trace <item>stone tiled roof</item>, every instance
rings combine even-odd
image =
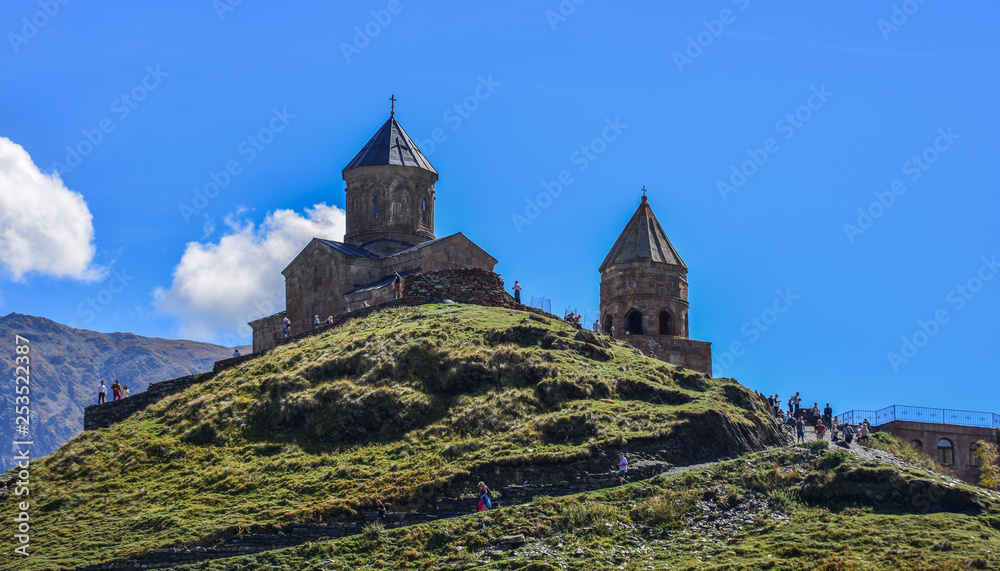
[[[339,242],[316,238],[317,241],[346,255],[355,257],[374,258],[382,258],[378,255],[356,246]]]
[[[670,242],[661,226],[652,211],[645,196],[643,196],[639,207],[625,227],[599,269],[601,271],[611,265],[638,260],[645,260],[676,265],[687,268]]]
[[[345,172],[358,167],[378,165],[396,165],[417,167],[437,174],[437,172],[393,116],[388,119],[363,148],[344,169]]]

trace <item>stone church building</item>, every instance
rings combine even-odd
[[[392,281],[395,272],[405,277],[417,272],[459,268],[480,268],[492,271],[498,261],[460,232],[437,239],[434,232],[435,190],[438,173],[395,119],[393,111],[390,117],[344,169],[343,176],[346,183],[346,233],[343,242],[315,237],[283,271],[286,293],[286,310],[248,323],[253,328],[253,351],[257,352],[274,346],[281,333],[283,319],[288,316],[293,334],[312,328],[315,314],[322,319],[362,307],[365,302],[374,305],[392,299]]]
[[[712,375],[711,342],[688,339],[688,299],[687,268],[668,238],[652,211],[644,194],[640,204],[601,265],[600,301],[601,329],[608,335],[614,327],[616,337],[624,340],[647,354],[651,351],[663,361]]]

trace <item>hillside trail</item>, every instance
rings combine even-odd
[[[279,529],[271,526],[249,533],[225,539],[214,545],[155,549],[146,557],[81,567],[77,571],[95,571],[112,569],[165,568],[217,559],[258,554],[308,543],[331,540],[359,534],[369,525],[377,522],[374,512],[366,515],[363,521],[334,522],[325,524],[298,523]],[[552,485],[510,485],[498,490],[496,509],[526,505],[540,495],[555,497],[619,486],[616,473],[610,467],[606,473],[585,475],[591,484],[586,489],[574,488],[563,483]],[[474,514],[475,494],[467,494],[456,498],[438,497],[435,511],[426,513],[391,513],[382,524],[387,528],[399,528]],[[722,458],[715,461],[649,470],[659,464],[637,455],[630,459],[630,475],[635,474],[636,478],[627,478],[627,485],[662,476],[672,476],[713,466],[733,458]],[[901,466],[906,464],[894,455],[854,443],[849,444],[841,442],[830,442],[830,448],[839,447],[862,459],[882,461]],[[786,445],[771,447],[771,450],[796,446],[794,427],[785,424]],[[813,427],[806,426],[805,441],[809,443],[818,439]]]

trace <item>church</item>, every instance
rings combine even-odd
[[[674,248],[653,212],[643,189],[640,205],[626,225],[601,265],[600,302],[601,330],[610,335],[613,326],[617,338],[622,339],[646,354],[652,354],[663,361],[712,375],[711,343],[688,338],[688,300],[687,267]]]
[[[459,268],[479,268],[492,271],[498,261],[461,232],[438,238],[434,234],[435,189],[438,173],[397,121],[393,109],[389,118],[342,171],[346,186],[346,232],[343,242],[315,237],[282,271],[285,281],[287,310],[249,322],[253,332],[253,353],[274,347],[281,334],[283,319],[291,320],[291,333],[295,334],[312,328],[315,315],[321,318],[393,299],[392,283],[395,272],[404,277],[420,272]]]
[[[343,242],[316,237],[284,268],[286,310],[248,323],[253,328],[253,353],[276,346],[286,317],[291,323],[291,335],[312,329],[315,315],[321,319],[393,300],[392,282],[396,272],[405,277],[421,272],[467,268],[477,268],[492,272],[498,260],[460,232],[437,239],[434,229],[436,171],[395,118],[394,106],[389,118],[341,172],[346,183],[346,231]],[[688,338],[687,268],[654,215],[644,191],[640,204],[601,265],[600,302],[601,329],[643,351],[667,362],[712,375],[711,343]]]

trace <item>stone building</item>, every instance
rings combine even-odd
[[[663,361],[712,375],[711,342],[688,339],[687,268],[665,234],[644,195],[637,210],[627,224],[601,265],[600,303],[601,327],[608,334],[614,326],[616,337],[627,341],[647,354],[651,351]]]
[[[852,410],[841,414],[842,422],[858,425],[864,420],[868,420],[874,430],[887,432],[912,445],[954,472],[958,477],[970,483],[978,483],[980,472],[975,455],[975,449],[979,442],[1000,443],[1000,415],[989,412],[929,408],[905,405],[893,405],[879,410]]]
[[[288,316],[293,334],[312,327],[315,314],[322,319],[361,307],[367,301],[371,306],[392,299],[392,280],[396,272],[405,277],[417,272],[459,268],[493,269],[497,260],[461,233],[436,239],[434,231],[435,189],[438,173],[395,119],[394,112],[342,172],[346,187],[346,233],[343,242],[315,237],[282,272],[285,278],[286,310],[251,322],[254,352],[272,347],[281,333],[283,319]]]

